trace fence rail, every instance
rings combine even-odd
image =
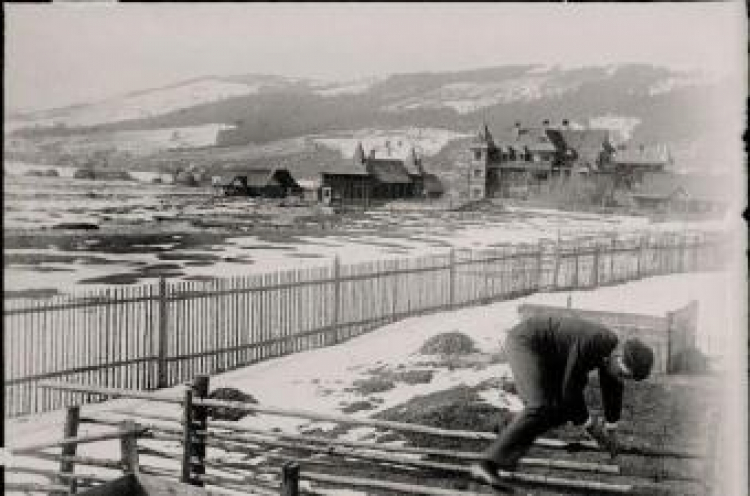
[[[624,237],[590,237],[556,242],[503,246],[482,250],[450,250],[444,254],[345,265],[336,258],[331,265],[199,282],[171,282],[161,279],[158,283],[104,290],[80,296],[57,297],[50,300],[6,300],[4,311],[5,413],[8,418],[102,399],[97,395],[37,388],[37,382],[51,378],[118,388],[149,389],[172,386],[196,376],[229,370],[274,357],[338,343],[400,318],[517,297],[535,292],[589,288],[669,273],[719,269],[725,258],[726,240],[718,234],[694,232]]]

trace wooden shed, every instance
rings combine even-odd
[[[221,189],[224,195],[231,196],[243,196],[273,198],[284,198],[291,195],[301,195],[303,190],[287,169],[275,168],[265,168],[261,169],[250,169],[238,171],[225,172],[214,185]]]

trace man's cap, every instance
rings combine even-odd
[[[650,374],[654,361],[654,353],[652,349],[637,338],[630,338],[624,343],[623,350],[623,355],[622,359],[624,364],[631,372],[634,380],[639,381],[646,379]]]

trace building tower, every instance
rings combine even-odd
[[[470,147],[471,153],[470,165],[468,175],[469,200],[479,200],[487,197],[487,182],[488,170],[496,148],[493,138],[485,122],[474,139]]]

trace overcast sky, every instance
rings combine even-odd
[[[747,48],[744,2],[712,2],[706,3],[622,4],[468,4],[464,3],[366,4],[192,4],[186,3],[103,5],[77,3],[28,5],[5,3],[5,76],[6,106],[15,109],[38,109],[100,99],[120,93],[159,86],[198,76],[258,73],[344,79],[405,72],[454,70],[520,63],[575,65],[639,62],[701,69],[710,73],[745,72]]]

